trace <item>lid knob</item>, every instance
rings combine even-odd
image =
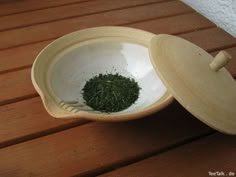
[[[220,51],[215,57],[213,61],[210,63],[210,67],[213,71],[217,72],[218,71],[228,63],[232,57],[230,54],[225,51]]]

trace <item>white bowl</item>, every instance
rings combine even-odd
[[[151,40],[156,35],[140,30],[123,27],[97,27],[83,30],[69,34],[55,41],[47,46],[38,56],[33,64],[32,73],[32,78],[33,84],[43,100],[44,105],[49,114],[57,118],[85,118],[94,120],[113,121],[119,121],[140,118],[158,111],[170,103],[173,98],[169,93],[164,85],[154,70],[150,60],[148,46]],[[82,90],[86,82],[91,78],[100,73],[118,73],[123,76],[135,79],[141,88],[139,97],[137,101],[127,109],[119,112],[111,113],[104,113],[92,110],[84,102],[82,95]],[[75,106],[69,103],[77,101],[79,106]]]

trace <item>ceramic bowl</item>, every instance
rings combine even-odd
[[[155,35],[145,31],[123,27],[98,27],[83,30],[66,35],[56,40],[47,46],[37,57],[32,68],[32,81],[35,88],[41,97],[44,105],[49,114],[56,118],[84,118],[92,120],[113,121],[121,121],[140,118],[156,112],[169,104],[173,98],[164,85],[154,70],[149,55],[149,45],[151,40]],[[87,81],[94,76],[101,73],[118,73],[126,77],[133,78],[136,80],[141,88],[139,98],[135,103],[125,110],[113,113],[104,113],[92,110],[84,102],[82,95],[82,89]]]

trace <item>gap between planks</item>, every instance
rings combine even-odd
[[[178,13],[171,15],[161,16],[163,17],[148,18],[144,20],[139,20],[128,23],[126,23],[118,24],[117,26],[131,25],[142,22],[146,22],[160,19],[164,19],[172,17],[174,17],[182,15],[193,14],[197,12],[184,12],[182,13]],[[46,38],[48,39],[39,40],[31,42],[21,44],[12,46],[11,47],[1,48],[0,47],[0,51],[11,49],[17,48],[18,47],[25,46],[33,44],[37,44],[38,43],[47,41],[51,40],[55,40],[60,37],[56,36],[58,37]],[[174,33],[173,34],[173,35],[177,35],[181,34],[188,33],[196,31],[199,31],[195,29],[192,30],[187,30],[186,32]],[[199,30],[209,29],[212,28],[216,28],[216,26],[209,26],[211,27],[207,27],[199,28]],[[57,20],[55,21],[59,21],[61,20]],[[29,27],[27,26],[26,26],[24,27]],[[85,16],[87,16],[86,14]],[[52,20],[51,22],[53,22]]]
[[[141,119],[136,121],[111,124],[109,123],[105,123],[93,122],[77,128],[70,129],[24,143],[8,147],[1,150],[2,168],[8,171],[12,168],[7,168],[10,164],[14,169],[18,169],[23,173],[22,177],[29,171],[35,171],[35,169],[42,168],[41,164],[32,164],[26,165],[38,156],[43,164],[49,165],[49,169],[42,170],[38,176],[60,176],[61,170],[59,167],[61,163],[65,164],[65,169],[67,169],[67,176],[71,176],[79,173],[84,174],[88,174],[106,169],[111,166],[118,166],[126,162],[130,162],[134,159],[140,158],[151,154],[180,143],[187,142],[203,135],[208,135],[212,130],[200,122],[187,112],[176,102],[169,107],[146,119]],[[51,173],[52,168],[56,168],[59,170],[53,175]],[[18,162],[23,163],[21,167],[17,166]],[[57,152],[61,155],[58,159],[57,154],[53,152]],[[108,152],[112,152],[112,150],[118,154],[106,153]],[[40,151],[39,154],[33,152],[37,152]],[[50,166],[50,164],[54,164],[54,166]],[[2,173],[5,174],[3,169]],[[72,162],[74,165],[70,165]]]
[[[231,175],[227,172],[235,172],[236,154],[235,148],[236,146],[236,142],[233,136],[224,135],[220,133],[217,133],[201,139],[174,149],[170,151],[145,159],[141,161],[122,168],[120,168],[109,173],[102,174],[102,175],[98,177],[108,177],[113,176],[117,177],[130,176],[158,176],[173,176],[178,177],[189,176],[193,177],[206,176],[210,176],[208,172],[214,170],[218,171],[222,171],[226,174],[222,176],[234,176],[232,173]],[[190,164],[192,164],[192,167],[186,168]]]
[[[25,96],[15,98],[2,101],[0,101],[0,106],[2,106],[10,104],[17,102],[23,101],[29,99],[36,98],[34,97],[39,97],[38,93],[32,93],[34,94],[24,95]]]
[[[154,153],[146,154],[146,155],[140,156],[140,158],[138,159],[137,157],[137,160],[141,159],[142,160],[142,158],[147,158],[148,156],[152,156],[152,154],[155,155],[157,153],[158,154],[158,153],[164,152],[170,150],[176,147],[183,145],[183,143],[188,143],[188,141],[185,142],[182,142],[182,143],[178,143],[179,144],[173,145],[173,147],[172,146],[163,149],[164,149],[156,152],[153,152]],[[190,143],[191,141],[194,141],[202,137],[202,136],[207,136],[215,132],[211,132],[201,136],[197,137],[190,140]],[[50,132],[48,132],[48,134],[45,134],[45,133],[47,133],[46,131],[42,133],[42,136],[45,136],[48,135]],[[126,162],[120,164],[118,164],[119,167],[121,165],[123,164],[126,165]],[[133,163],[133,161],[131,159],[130,162],[127,162],[127,163]],[[56,132],[60,131],[60,130],[55,130],[54,134]],[[73,128],[73,124],[72,127],[69,127],[65,129]],[[118,166],[116,165],[114,167],[111,168],[114,168]],[[40,136],[36,134],[35,136]],[[52,134],[53,132],[51,132]],[[44,133],[45,135],[43,135]],[[20,141],[18,143],[20,143]],[[77,125],[78,126],[78,125]]]
[[[20,110],[24,111],[24,110],[28,104],[32,104],[40,106],[39,110],[40,114],[37,113],[36,108],[38,106],[34,107],[33,106],[32,112],[30,111],[24,114],[19,115],[18,118],[23,118],[24,116],[23,123],[23,124],[27,122],[24,121],[27,119],[35,118],[35,122],[38,119],[42,119],[39,117],[43,116],[45,120],[42,121],[47,122],[46,119],[50,119],[50,121],[46,124],[51,125],[46,128],[46,129],[40,124],[38,129],[33,129],[34,131],[30,130],[30,127],[35,127],[34,123],[29,127],[25,126],[24,129],[26,129],[28,133],[24,132],[16,136],[13,134],[7,134],[12,138],[6,138],[1,140],[0,145],[0,149],[3,148],[16,144],[22,143],[28,141],[55,133],[69,129],[82,125],[89,123],[90,121],[83,119],[57,119],[53,118],[50,116],[48,114],[44,109],[41,103],[41,99],[39,98],[36,99],[30,98],[34,100],[27,99],[30,101],[24,103],[24,106],[19,108],[19,104],[15,106],[13,105],[5,109],[2,109],[3,113],[2,115],[7,114],[7,111],[14,110],[15,110],[14,113],[9,116],[10,117],[14,116],[14,114],[17,114]],[[175,101],[172,105],[171,107],[166,107],[169,109],[179,110],[176,112],[180,112],[179,109],[183,112],[184,109],[185,114],[190,115],[189,113],[185,112],[184,108],[182,108],[180,104],[179,104]],[[54,122],[59,120],[59,124],[52,123],[52,121]],[[17,125],[17,121],[13,121],[13,125]],[[6,120],[8,119],[3,117],[3,121],[1,122],[8,121]],[[169,112],[165,110],[167,109],[163,109],[162,112]],[[2,129],[3,133],[4,133],[4,126],[2,126]],[[4,134],[3,134],[0,136],[3,138]],[[9,129],[9,125],[7,125],[6,128],[8,127]],[[28,124],[32,124],[29,121]],[[61,121],[65,120],[65,122]],[[177,104],[177,109],[176,107]],[[164,113],[159,113],[162,114]],[[30,114],[29,116],[27,115]]]
[[[112,164],[103,169],[99,169],[95,171],[90,171],[86,173],[75,175],[70,177],[83,177],[98,176],[107,173],[111,172],[118,169],[141,161],[151,157],[159,155],[159,154],[168,152],[185,145],[191,143],[195,142],[213,135],[217,133],[216,131],[212,130],[209,131],[209,132],[199,135],[195,137],[178,142],[169,146],[167,146],[156,151],[150,152],[145,154],[145,153],[139,156],[135,157],[134,158],[119,162],[115,164]]]
[[[3,148],[16,144],[32,140],[33,139],[39,138],[45,136],[62,131],[72,128],[89,123],[92,121],[83,120],[85,121],[80,122],[82,121],[75,122],[77,121],[68,124],[64,124],[59,126],[60,127],[56,127],[45,130],[39,132],[24,136],[13,139],[3,142],[0,143],[0,149]],[[38,94],[36,94],[34,95],[22,97],[21,99],[14,100],[15,102],[11,102],[5,104],[13,104],[17,101],[17,102],[22,101],[23,101],[37,97],[39,97]]]
[[[39,95],[35,92],[36,93],[33,93],[22,96],[10,99],[5,99],[7,100],[0,101],[0,106],[2,106],[16,102],[21,101],[27,100],[28,99],[33,98],[38,96]],[[211,53],[217,51],[227,49],[233,47],[231,46],[225,46],[218,49],[217,47],[217,50],[211,50]],[[30,64],[29,67],[27,66],[22,69],[19,70],[29,70],[31,66]],[[9,73],[7,72],[3,73],[5,74]],[[20,71],[16,69],[16,70],[13,71]],[[232,45],[235,46],[236,46],[236,44]],[[234,75],[233,75],[234,77],[236,76]],[[183,33],[186,34],[188,33]]]
[[[130,22],[134,22],[142,20],[156,17],[156,18],[165,16],[170,15],[176,15],[180,13],[194,11],[179,1],[171,1],[166,3],[158,4],[148,5],[140,7],[135,7],[128,9],[123,9],[115,11],[111,11],[104,13],[99,13],[94,15],[84,16],[83,18],[77,17],[69,19],[52,22],[23,28],[19,28],[16,30],[11,30],[5,31],[0,33],[1,39],[2,42],[0,46],[2,50],[11,48],[15,46],[21,46],[21,45],[59,37],[65,34],[81,29],[98,26],[105,26],[118,25]],[[58,28],[61,30],[52,30]],[[149,11],[149,14],[144,12]]]
[[[85,120],[80,120],[71,122],[69,123],[63,124],[59,126],[51,128],[34,133],[23,136],[9,140],[1,142],[0,143],[0,149],[5,148],[10,146],[19,144],[25,142],[35,139],[39,138],[52,134],[64,131],[65,130],[66,130],[80,126],[82,126],[86,124],[92,122],[87,120],[83,119]]]
[[[194,31],[195,31],[195,30],[194,29]]]
[[[207,29],[216,28],[216,26],[207,26],[205,27],[201,27],[189,30],[185,30],[180,32],[173,32],[172,35],[179,35],[187,33],[196,32],[194,31],[199,31]],[[5,70],[1,70],[0,73],[1,74],[3,74],[16,71],[19,70],[32,67],[32,64],[28,64],[30,65],[27,65],[19,67],[9,69]],[[34,44],[50,41],[54,40],[58,38],[52,38],[52,39],[48,39],[31,43],[25,44],[18,46],[13,47],[8,49],[4,49],[2,50],[7,50],[16,48],[24,46],[28,46]],[[130,25],[134,25],[141,22],[150,22],[156,20],[158,20],[158,18],[152,18],[150,19],[137,22],[128,23],[124,24],[120,24],[119,26]],[[197,14],[194,12],[186,12],[188,13],[183,13],[177,15],[179,16],[191,14]],[[173,16],[165,16],[167,17],[161,18],[163,19],[173,17]],[[174,16],[175,17],[177,17],[178,16]]]
[[[2,74],[6,74],[12,72],[18,71],[19,70],[28,69],[32,67],[32,64],[28,65],[27,65],[19,67],[9,69],[0,71],[0,75]],[[191,30],[187,30],[183,32],[176,33],[170,34],[173,35],[178,35],[190,33],[196,31],[198,31],[208,29],[215,28],[214,26],[212,27],[206,27],[198,28],[197,30],[195,29]],[[224,48],[219,48],[211,50],[209,50],[209,52],[213,52],[221,50],[230,48],[235,47],[236,47],[236,43],[235,45],[229,45]],[[36,44],[41,42],[50,41],[48,40],[43,40],[45,41],[40,41],[35,43],[31,43],[33,44]],[[50,39],[50,40],[54,40],[57,38],[52,38],[54,39]],[[27,44],[23,46],[31,45],[31,44]],[[17,46],[20,47],[22,46]],[[13,47],[16,48],[18,47]],[[0,105],[1,107],[1,102]]]
[[[2,29],[0,29],[0,32],[11,30],[14,30],[20,28],[28,27],[32,26],[37,25],[48,23],[64,20],[69,19],[81,17],[85,17],[86,16],[99,14],[114,11],[123,10],[133,8],[145,6],[156,4],[167,3],[175,0],[161,0],[154,2],[156,1],[146,2],[142,3],[133,5],[129,5],[122,7],[115,8],[115,7],[106,9],[108,10],[103,10],[87,13],[75,15],[73,15],[66,17],[57,18],[49,20],[45,20],[41,22],[33,22],[29,24],[23,25],[19,25],[15,27],[10,27]],[[96,2],[94,1],[85,1],[82,3],[92,2]],[[76,2],[75,4],[77,4]],[[80,2],[79,4],[81,4]],[[71,5],[70,3],[69,5]],[[193,10],[192,12],[194,12]]]
[[[8,147],[9,146],[20,143],[32,140],[32,139],[39,138],[43,136],[47,136],[47,135],[62,131],[68,129],[73,128],[77,126],[85,124],[91,121],[87,121],[77,122],[76,121],[68,124],[61,125],[58,127],[50,128],[46,130],[45,130],[35,133],[29,135],[23,136],[3,142],[0,143],[0,148]],[[11,101],[5,102],[4,106],[5,105],[10,104],[13,104],[17,102],[23,101],[37,97],[39,97],[38,94],[34,94],[32,95],[28,95],[20,98],[9,100]],[[214,53],[216,53],[215,51]]]
[[[71,5],[76,4],[80,4],[88,2],[93,2],[97,0],[81,0],[79,1],[69,2],[56,5],[47,6],[40,8],[33,8],[28,10],[24,10],[16,12],[1,14],[0,13],[0,17],[2,17],[12,15],[24,13],[36,11],[49,9],[59,7]],[[155,2],[159,3],[171,1],[175,1],[173,0],[160,0]],[[0,8],[2,8],[1,5]],[[10,4],[9,2],[8,4]],[[4,6],[3,8],[5,8]]]
[[[31,9],[27,10],[24,10],[16,12],[1,14],[0,17],[2,17],[6,16],[19,14],[29,12],[41,10],[46,9],[54,8],[64,6],[83,3],[90,1],[95,1],[93,0],[80,0],[78,1],[67,3],[57,5],[53,5],[40,8]],[[5,3],[3,4],[5,5],[7,4],[8,5],[12,3],[10,2]],[[2,5],[0,2],[0,6]]]

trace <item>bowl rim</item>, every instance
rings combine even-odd
[[[85,38],[91,39],[91,34],[93,39],[101,37],[121,37],[129,39],[129,36],[136,44],[139,41],[145,42],[146,46],[148,47],[151,40],[156,35],[152,33],[142,30],[128,27],[112,26],[104,26],[98,27],[88,28],[70,33],[63,36],[55,40],[49,44],[39,53],[34,62],[31,71],[31,79],[34,87],[40,96],[44,106],[46,110],[52,117],[57,118],[82,118],[90,120],[107,121],[114,122],[119,121],[123,121],[132,120],[144,117],[155,113],[164,108],[168,105],[174,100],[173,96],[169,93],[168,88],[161,98],[149,106],[139,111],[132,112],[128,113],[117,114],[103,113],[96,113],[84,111],[79,111],[75,113],[69,111],[65,109],[62,109],[59,105],[60,99],[54,95],[50,95],[47,89],[45,90],[42,85],[46,83],[41,77],[39,80],[39,72],[37,72],[37,68],[39,67],[38,62],[43,59],[42,55],[48,52],[53,46],[58,44],[65,40],[69,40],[79,35],[85,35]]]

